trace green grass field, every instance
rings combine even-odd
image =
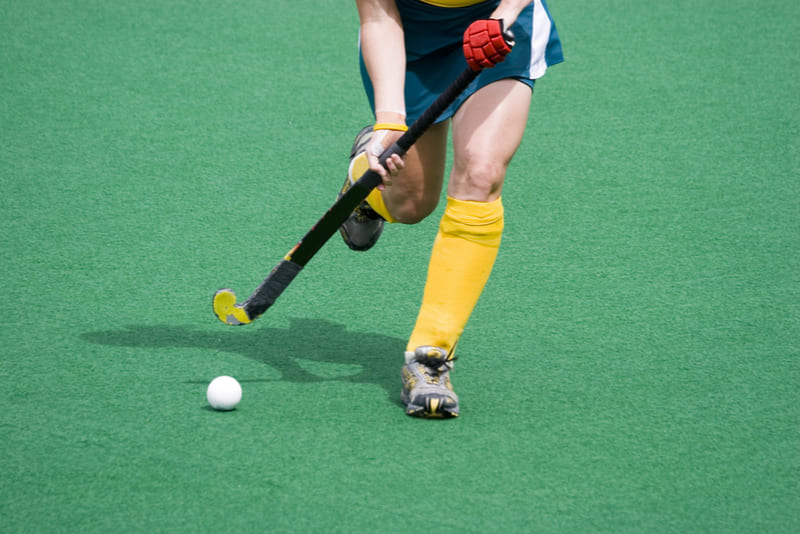
[[[343,180],[352,137],[371,119],[358,75],[354,2],[262,2],[33,0],[4,3],[0,20],[0,241],[2,276],[0,463],[0,532],[305,532],[800,533],[800,13],[793,0],[672,2],[633,0],[587,3],[550,0],[568,60],[538,82],[526,139],[512,165],[504,190],[506,233],[495,271],[462,339],[454,379],[463,415],[449,422],[406,418],[399,403],[399,365],[420,301],[430,245],[442,210],[414,227],[390,226],[373,252],[353,254],[334,236],[265,316],[249,327],[226,328],[211,314],[211,295],[222,286],[247,295],[332,203]],[[209,410],[204,392],[210,379],[225,373],[240,379],[245,395],[236,412]]]

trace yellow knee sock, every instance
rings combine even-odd
[[[389,212],[383,200],[382,191],[374,188],[367,197],[366,200],[372,209],[389,223],[393,223],[397,222]]]
[[[411,351],[420,346],[429,345],[439,347],[450,352],[456,345],[488,279],[496,258],[504,224],[502,199],[490,202],[463,201],[448,197],[447,204],[432,251],[422,303],[415,327],[408,343],[407,350]]]
[[[366,199],[367,202],[374,211],[390,223],[396,222],[389,212],[383,200],[382,192],[376,188],[372,190]],[[350,174],[356,182],[369,168],[369,165],[366,153],[361,153],[351,162]]]

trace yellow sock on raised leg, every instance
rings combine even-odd
[[[371,191],[366,200],[372,209],[386,221],[390,223],[398,222],[389,212],[384,202],[383,198],[382,191],[376,188]]]

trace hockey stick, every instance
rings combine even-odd
[[[240,304],[236,303],[236,294],[228,288],[218,290],[213,297],[213,310],[219,320],[228,325],[239,325],[248,324],[256,319],[268,309],[317,252],[333,235],[355,209],[381,181],[380,174],[370,169],[365,172],[354,185],[347,190],[328,210],[301,240],[272,270],[266,278],[247,300]],[[392,146],[385,150],[378,159],[382,166],[394,153],[403,156],[418,139],[455,100],[480,73],[468,68],[461,73]]]

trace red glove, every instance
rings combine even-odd
[[[492,67],[503,61],[513,45],[513,40],[506,41],[506,37],[504,33],[502,20],[492,19],[474,21],[464,33],[463,42],[463,51],[469,67],[476,72],[484,68]]]

